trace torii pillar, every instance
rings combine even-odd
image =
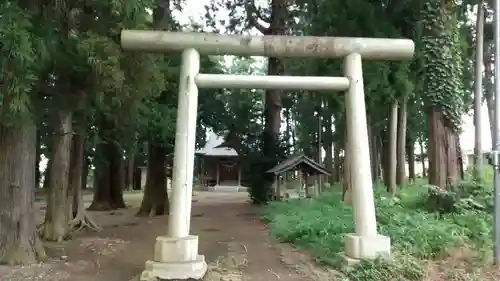
[[[168,235],[157,237],[154,259],[146,262],[146,268],[141,277],[141,281],[164,280],[200,280],[206,272],[207,266],[203,256],[198,254],[198,237],[189,234],[190,224],[198,97],[198,88],[232,88],[236,87],[322,90],[347,90],[346,105],[348,130],[347,137],[349,145],[347,155],[351,169],[352,202],[356,229],[355,233],[346,235],[345,244],[345,254],[350,260],[370,259],[390,254],[390,238],[377,233],[374,199],[372,185],[362,67],[362,59],[375,60],[410,60],[414,52],[414,44],[412,40],[401,39],[292,36],[260,36],[226,35],[189,32],[179,32],[124,30],[121,34],[121,42],[123,50],[150,52],[182,51],[182,64],[179,85],[179,96],[176,128],[174,164]],[[200,74],[200,54],[279,57],[344,58],[345,62],[344,77],[257,76]]]

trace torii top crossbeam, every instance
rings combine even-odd
[[[337,58],[344,57],[352,53],[359,53],[363,59],[374,60],[408,60],[412,58],[414,51],[414,44],[412,40],[406,39],[366,38],[334,37],[292,36],[264,36],[228,35],[193,32],[178,32],[131,30],[122,30],[121,35],[121,45],[124,50],[155,52],[180,51],[191,48],[198,50],[201,54],[214,55],[264,56],[269,57],[296,57]]]

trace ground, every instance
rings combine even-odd
[[[288,246],[275,244],[269,236],[266,228],[258,219],[258,209],[247,202],[248,195],[244,193],[197,192],[194,199],[192,215],[192,232],[200,237],[200,254],[204,254],[209,264],[209,272],[204,279],[208,281],[261,281],[284,280],[289,281],[330,280],[334,272],[313,265],[310,258]],[[153,256],[155,237],[166,233],[168,217],[140,218],[134,217],[142,197],[142,193],[127,193],[125,197],[129,209],[107,212],[89,212],[93,219],[104,229],[100,232],[83,231],[74,235],[72,239],[61,244],[46,244],[50,260],[34,266],[24,267],[12,267],[0,266],[0,281],[19,281],[27,280],[34,281],[127,281],[132,280],[143,270],[145,261]],[[36,204],[40,210],[39,222],[43,219],[44,204],[42,200]],[[87,205],[91,200],[91,196],[86,194],[85,199]]]

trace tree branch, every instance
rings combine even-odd
[[[265,35],[269,30],[269,28],[267,28],[260,23],[259,24],[259,20],[265,21],[262,16],[259,10],[256,8],[254,0],[245,0],[245,9],[247,14],[247,18],[249,23],[249,25],[254,27],[260,32]]]

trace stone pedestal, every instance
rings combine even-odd
[[[140,281],[176,280],[201,280],[207,271],[207,265],[203,255],[198,254],[198,236],[189,235],[181,238],[174,238],[161,236],[157,237],[155,247],[154,260],[146,262],[145,270],[141,273]]]
[[[390,256],[391,248],[390,238],[386,236],[379,235],[371,237],[363,236],[359,236],[355,234],[347,234],[345,238],[345,249],[344,253],[346,258],[354,260],[369,259],[374,259],[380,257],[386,257]]]

